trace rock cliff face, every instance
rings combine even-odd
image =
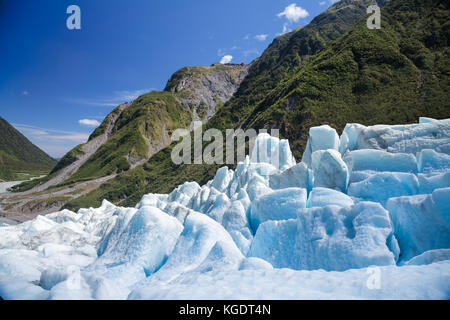
[[[236,91],[248,72],[249,65],[239,64],[221,64],[217,63],[210,66],[185,67],[176,72],[169,80],[164,91],[183,94],[179,101],[185,109],[193,111],[193,120],[205,123],[215,114],[217,106],[226,102],[231,98]]]

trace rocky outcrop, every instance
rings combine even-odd
[[[248,72],[249,65],[239,64],[224,64],[216,63],[210,66],[185,67],[174,73],[167,83],[165,90],[170,92],[177,93],[179,97],[178,100],[186,110],[191,109],[193,112],[193,121],[201,121],[205,124],[215,113],[218,105],[226,103],[233,95],[236,91]]]

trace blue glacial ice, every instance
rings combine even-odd
[[[427,195],[407,196],[389,199],[386,206],[390,213],[394,229],[394,233],[399,243],[401,254],[401,260],[406,261],[429,250],[450,248],[450,188],[435,189],[432,194]]]
[[[324,187],[341,191],[346,192],[347,190],[349,179],[349,172],[347,164],[342,160],[341,155],[338,151],[331,149],[325,150],[317,150],[312,155],[312,179],[314,187]]]
[[[339,137],[336,130],[327,125],[322,125],[322,126],[310,128],[309,133],[309,138],[307,142],[306,148],[302,158],[302,161],[310,167],[312,160],[312,155],[315,151],[331,149],[334,150],[338,150],[340,142]]]
[[[280,189],[284,188],[293,187],[304,188],[309,190],[312,188],[312,184],[310,182],[310,170],[304,162],[301,162],[285,170],[280,173],[271,175],[269,178],[269,184],[270,188],[275,189]]]
[[[347,124],[340,139],[339,151],[343,154],[347,151],[366,149],[384,150],[393,153],[410,153],[416,155],[421,151],[425,149],[432,149],[437,152],[450,154],[450,119],[438,120],[418,124],[400,125],[377,125],[368,127],[358,124]]]
[[[447,172],[450,170],[450,155],[443,153],[437,152],[434,150],[428,149],[424,149],[419,153],[417,158],[418,162],[418,166],[419,172],[423,173],[436,172],[436,171]]]
[[[442,261],[450,260],[450,249],[436,249],[434,250],[430,250],[423,253],[413,258],[405,263],[405,265],[426,265],[437,262]]]
[[[367,149],[357,150],[345,153],[344,160],[349,167],[351,171],[363,171],[370,170],[380,172],[402,172],[417,173],[418,169],[416,157],[412,154],[398,153],[391,153],[383,150]]]
[[[255,233],[259,225],[264,222],[270,220],[288,220],[297,216],[297,209],[306,208],[307,194],[306,190],[301,188],[285,188],[285,189],[273,191],[260,197],[252,203],[250,218],[251,227]]]
[[[202,186],[195,182],[186,182],[167,194],[146,194],[134,208],[119,207],[105,200],[99,208],[81,209],[77,212],[63,210],[16,225],[0,225],[0,296],[5,299],[314,299],[450,299],[450,119],[440,120],[421,118],[418,124],[365,126],[358,124],[347,124],[340,138],[335,129],[326,125],[312,128],[301,162],[296,163],[287,141],[261,134],[257,137],[252,153],[234,168],[221,167],[213,179]],[[375,269],[382,282],[375,290],[368,282]]]
[[[343,207],[351,207],[354,203],[353,199],[344,193],[331,189],[320,187],[316,187],[310,192],[307,202],[307,208],[320,207],[331,205],[335,205]]]
[[[288,268],[300,270],[314,270],[319,269],[340,271],[352,268],[361,268],[373,265],[394,265],[398,254],[398,247],[393,236],[393,232],[388,213],[379,203],[362,202],[348,207],[341,207],[332,205],[298,210],[298,218],[284,221],[267,221],[258,228],[250,250],[250,255],[268,261],[276,268]]]
[[[382,203],[384,205],[389,198],[417,194],[419,190],[419,184],[417,176],[412,174],[400,172],[383,172],[381,173],[376,173],[361,181],[352,183],[348,186],[348,195],[356,198],[368,200]]]
[[[434,189],[445,188],[450,187],[450,170],[445,172],[437,172],[429,174],[418,174],[419,190],[419,194],[428,194],[432,193]]]

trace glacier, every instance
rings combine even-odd
[[[0,296],[4,299],[381,299],[450,299],[450,119],[438,120],[421,117],[417,124],[364,126],[359,124],[347,124],[341,135],[327,125],[311,128],[302,161],[297,163],[291,152],[288,141],[262,134],[257,137],[252,153],[232,169],[225,166],[219,169],[213,179],[201,187],[197,182],[186,182],[167,194],[146,194],[134,208],[119,207],[105,200],[99,208],[80,209],[76,212],[63,210],[16,225],[0,225]]]

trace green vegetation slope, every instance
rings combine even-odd
[[[323,33],[309,26],[276,39],[261,57],[253,63],[248,75],[233,98],[219,110],[206,126],[220,128],[280,128],[282,136],[289,139],[295,156],[300,158],[305,146],[309,127],[321,124],[329,124],[340,132],[347,122],[357,122],[368,125],[380,123],[388,124],[417,122],[419,116],[450,118],[450,67],[449,52],[450,13],[448,2],[436,0],[394,0],[382,8],[382,29],[369,30],[366,25],[365,2],[353,1],[342,1],[312,21],[319,24]],[[135,204],[143,194],[150,192],[165,193],[187,180],[194,180],[203,183],[211,178],[218,166],[194,165],[175,166],[170,160],[171,146],[156,154],[149,162],[102,185],[99,189],[69,203],[67,207],[75,209],[86,205],[99,205],[103,197],[126,206]],[[345,24],[340,24],[341,18],[345,20],[352,16],[348,10],[360,13],[359,22],[339,37],[334,32],[345,32]],[[364,12],[358,11],[359,5],[364,3]],[[329,21],[328,26],[321,25],[318,21]],[[328,45],[320,44],[328,39]],[[302,40],[309,37],[313,38],[306,41]]]
[[[15,178],[17,173],[45,173],[51,170],[56,163],[56,161],[32,143],[23,135],[4,119],[0,117],[0,180],[12,180]]]
[[[374,1],[358,0],[344,0],[337,3],[318,16],[307,26],[276,38],[273,42],[265,51],[261,57],[252,62],[249,72],[230,101],[218,109],[215,115],[207,122],[206,126],[220,129],[235,128],[245,123],[254,113],[255,108],[282,82],[290,78],[316,53],[325,48],[327,44],[336,39],[347,31],[359,20],[365,15],[367,6]],[[176,166],[171,162],[170,155],[173,146],[169,146],[152,157],[147,163],[127,172],[122,173],[115,178],[103,184],[96,190],[67,204],[67,208],[76,209],[80,207],[99,205],[102,199],[108,199],[122,205],[134,205],[143,194],[150,192],[170,192],[173,188],[187,180],[193,180],[203,183],[211,178],[218,166],[212,165],[186,165]],[[177,73],[168,83],[167,89],[172,91],[178,86],[173,84],[178,78]],[[379,1],[380,6],[387,1]],[[183,70],[184,73],[192,70]]]
[[[300,156],[305,146],[309,128],[321,124],[328,124],[340,132],[347,123],[355,122],[367,125],[380,124],[415,123],[421,115],[436,118],[450,118],[450,50],[448,46],[450,31],[450,14],[448,2],[436,0],[395,0],[382,11],[382,28],[371,30],[367,28],[365,18],[350,31],[308,61],[290,77],[281,83],[261,101],[244,123],[244,127],[276,127],[281,129],[281,134],[290,140],[296,156]]]
[[[70,151],[60,160],[49,174],[43,178],[25,182],[12,188],[15,192],[28,191],[27,194],[12,195],[7,199],[10,212],[48,212],[55,209],[54,193],[58,194],[56,206],[62,206],[68,201],[95,190],[99,185],[115,177],[129,176],[125,174],[136,172],[156,153],[170,145],[172,132],[179,128],[191,128],[194,120],[206,122],[215,114],[217,109],[230,99],[247,73],[248,66],[241,64],[215,64],[208,66],[186,67],[178,71],[170,78],[164,91],[160,92],[155,91],[142,95],[130,103],[124,103],[115,108],[93,132],[86,143],[77,146]],[[135,188],[140,185],[129,178],[121,187],[126,187],[129,183]]]

